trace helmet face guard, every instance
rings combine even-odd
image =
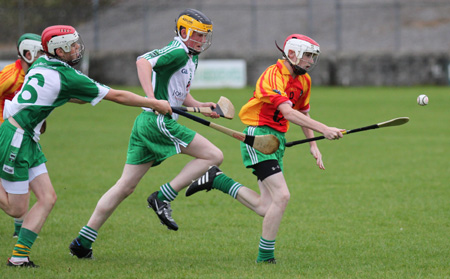
[[[46,53],[71,65],[76,65],[82,58],[84,53],[85,47],[83,42],[80,36],[74,28],[70,26],[61,26],[53,26],[49,27],[43,31],[42,38],[42,45]],[[56,54],[56,50],[60,48],[66,53],[70,53],[70,59],[66,59],[61,57]]]
[[[188,9],[182,12],[176,21],[176,32],[178,36],[186,45],[192,54],[197,55],[202,52],[209,48],[212,43],[213,25],[212,21],[205,15],[199,11],[192,9]],[[184,28],[186,31],[186,37],[183,38],[181,31]]]
[[[320,48],[319,44],[310,38],[306,36],[298,34],[294,34],[290,36],[285,40],[283,51],[276,43],[277,48],[282,52],[284,57],[288,60],[293,69],[295,74],[302,75],[313,69],[318,62],[320,52]],[[295,62],[289,58],[289,51],[294,51],[296,58],[297,58]],[[300,64],[302,64],[307,66],[301,67]]]
[[[43,49],[41,43],[41,36],[34,34],[30,33],[26,33],[19,38],[17,47],[19,56],[27,63],[31,65],[39,55],[39,52],[43,52]],[[25,54],[27,52],[25,51],[29,51],[31,55],[31,59],[28,59]]]

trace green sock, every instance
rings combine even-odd
[[[36,239],[38,235],[32,231],[25,228],[21,228],[17,242],[13,250],[12,255],[15,258],[24,258],[28,257],[31,251],[31,248]]]
[[[96,240],[98,233],[97,231],[93,229],[88,226],[84,226],[80,231],[79,233],[79,237],[78,237],[81,243],[81,244],[84,248],[91,249],[92,245],[92,243]]]
[[[212,188],[219,190],[225,193],[231,195],[235,199],[239,190],[242,186],[240,183],[236,182],[235,181],[224,174],[220,174],[214,178],[213,184]]]
[[[177,197],[178,193],[171,187],[169,183],[166,183],[160,187],[160,192],[159,190],[157,198],[162,201],[167,201],[171,202],[172,201]]]
[[[14,231],[16,235],[19,235],[20,231],[21,228],[23,223],[23,219],[20,219],[14,218],[14,223],[15,231]]]
[[[260,240],[258,258],[257,256],[257,260],[258,264],[260,262],[266,261],[270,259],[274,258],[275,242],[275,240],[267,240],[262,237],[261,236]]]

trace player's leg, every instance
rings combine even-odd
[[[23,221],[25,217],[25,215],[19,218],[14,218],[14,227],[13,238],[18,238],[18,236],[20,232],[20,230],[23,224]]]
[[[39,233],[41,229],[44,224],[47,217],[50,213],[53,208],[54,204],[56,203],[57,197],[49,176],[48,173],[42,173],[33,180],[30,184],[30,188],[33,192],[36,197],[36,201],[27,214],[25,218],[21,229],[26,228],[35,232]]]
[[[270,193],[272,202],[266,212],[263,223],[263,237],[271,239],[276,237],[281,220],[290,198],[290,194],[286,182],[282,173],[279,173],[274,175],[270,176],[260,183],[262,188],[267,189]]]
[[[213,166],[202,176],[198,179],[192,182],[186,192],[186,196],[192,195],[198,191],[216,189],[221,191],[226,194],[228,194],[237,200],[245,206],[261,216],[264,216],[271,202],[271,196],[269,191],[264,187],[260,187],[260,194],[249,188],[242,185],[226,175],[217,167]]]
[[[186,148],[182,147],[180,153],[188,155],[195,158],[193,160],[186,164],[180,172],[170,183],[174,189],[178,192],[187,186],[195,179],[206,172],[209,168],[209,167],[214,165],[219,166],[223,161],[224,156],[221,150],[204,137],[197,133],[192,141]]]
[[[206,190],[217,189],[230,195],[235,198],[247,207],[254,211],[261,216],[264,216],[271,202],[271,195],[265,188],[261,188],[261,195],[235,181],[226,175],[217,167],[213,166],[203,175],[198,179],[192,182],[188,189],[186,191],[186,196],[189,196],[199,191]],[[257,151],[251,147],[242,143],[241,146],[241,151],[245,167],[253,169],[253,174],[257,176],[259,182],[272,175],[282,171],[282,161],[283,151],[281,150],[269,155],[263,154]],[[262,135],[266,133],[266,130],[262,128],[256,128],[254,133]]]
[[[8,188],[14,189],[14,186],[7,187],[14,184],[1,178],[0,183],[0,206],[3,211],[10,216],[15,218],[19,218],[24,215],[25,215],[28,209],[26,195],[29,193],[24,193],[16,194],[12,193]]]
[[[290,194],[286,182],[282,173],[281,172],[270,176],[260,182],[260,188],[266,188],[270,194],[272,201],[266,211],[263,222],[262,235],[260,239],[259,250],[257,262],[264,262],[275,263],[274,257],[275,243],[276,236],[286,207],[290,198]]]
[[[266,187],[260,186],[260,194],[259,194],[251,189],[243,186],[239,190],[236,199],[245,206],[261,216],[264,217],[272,201],[272,197],[271,197],[270,193]],[[258,184],[261,185],[260,181],[258,179]]]
[[[92,258],[92,244],[96,239],[99,230],[111,215],[121,202],[134,192],[135,189],[139,182],[151,166],[152,162],[149,163],[138,165],[125,164],[121,177],[100,199],[97,204],[97,205],[86,226],[81,229],[78,237],[73,240],[69,247],[71,253],[79,258]]]
[[[272,194],[270,190],[265,186],[264,182],[267,178],[282,172],[279,161],[269,158],[265,155],[261,155],[257,157],[261,160],[257,164],[250,166],[254,169],[253,173],[257,176],[258,180],[258,184],[260,189],[260,194],[258,194],[252,190],[246,187],[241,187],[239,191],[237,196],[237,200],[258,214],[264,217],[267,211],[272,203]],[[249,165],[250,161],[245,164]]]
[[[14,218],[14,227],[13,238],[18,238],[20,231],[21,228],[23,224],[23,221],[25,217],[25,215],[22,216],[18,218]],[[27,208],[29,208],[29,204],[30,194],[29,192],[25,195],[29,196],[27,197],[28,203]]]
[[[159,191],[152,193],[147,200],[149,204],[156,212],[162,224],[166,225],[170,230],[178,230],[178,226],[172,218],[170,203],[178,196],[178,192],[187,186],[196,178],[206,171],[212,164],[221,164],[223,160],[223,152],[205,138],[196,132],[194,137],[186,147],[180,146],[180,150],[182,154],[190,155],[190,156],[195,158],[185,165],[183,169],[168,183],[162,185]]]
[[[45,167],[45,163],[39,166],[40,167],[30,169],[31,173],[33,169],[41,172],[35,178],[31,177],[30,188],[36,196],[36,202],[25,216],[24,222],[20,231],[18,239],[13,251],[13,255],[8,262],[8,265],[13,266],[19,265],[24,266],[29,266],[36,267],[33,263],[29,261],[29,255],[31,251],[31,248],[35,241],[53,207],[56,201],[57,197]],[[28,204],[28,196],[24,194],[23,199],[27,207]]]
[[[211,168],[207,173],[191,184],[186,192],[188,196],[201,190],[217,189],[234,197],[240,202],[247,207],[264,217],[262,235],[260,239],[257,262],[261,262],[276,263],[274,255],[275,244],[275,240],[281,220],[289,198],[289,192],[283,175],[280,167],[275,167],[279,163],[275,160],[261,162],[256,168],[255,166],[255,171],[258,177],[258,182],[261,194],[260,195],[248,188],[239,184],[236,197],[231,194],[234,192],[231,187],[236,186],[236,182],[224,174],[216,167]]]
[[[23,219],[24,221],[26,212],[22,217],[16,218],[14,218],[14,229],[13,238],[17,238],[19,237],[20,229],[21,229],[23,224]],[[27,201],[28,200],[27,208],[31,207],[30,206],[30,192],[28,191],[29,192],[25,195],[28,195]]]
[[[27,232],[22,234],[21,239],[19,233],[18,237],[18,241],[14,248],[12,257],[8,258],[7,265],[10,266],[28,266],[33,267],[34,263],[29,263],[29,259],[28,256],[30,252],[31,247],[34,242],[36,234],[32,232],[30,234],[27,229]],[[18,214],[14,212],[21,212],[27,210],[27,193],[18,194],[14,194],[6,192],[12,189],[16,188],[13,182],[3,180],[2,183],[7,191],[5,191],[2,185],[0,190],[4,191],[6,197],[9,204],[6,212],[13,215]],[[16,255],[15,249],[20,248],[21,253]]]
[[[92,228],[98,231],[101,227],[111,215],[120,203],[133,193],[139,182],[152,165],[152,161],[148,163],[139,165],[125,164],[121,177],[100,199],[87,225]]]

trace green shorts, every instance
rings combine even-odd
[[[6,120],[0,127],[0,161],[1,167],[0,177],[5,180],[13,182],[18,181],[28,181],[29,177],[29,169],[36,167],[46,162],[47,160],[41,150],[41,145],[32,139],[32,136],[22,130],[17,128]]]
[[[276,136],[280,141],[280,145],[278,150],[272,154],[267,155],[262,153],[246,144],[242,142],[240,145],[243,162],[246,167],[249,168],[261,162],[270,160],[274,160],[278,161],[280,167],[283,172],[283,159],[285,148],[286,139],[285,138],[285,133],[279,132],[267,126],[248,126],[244,131],[245,134],[252,135],[261,135],[272,134]]]
[[[143,111],[136,119],[130,137],[127,155],[127,159],[126,163],[134,165],[142,164],[154,161],[152,166],[156,166],[160,164],[166,159],[181,152],[181,146],[186,147],[193,139],[196,133],[185,126],[180,124],[168,115],[157,115],[149,111]]]

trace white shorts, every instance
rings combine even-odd
[[[1,178],[1,183],[6,192],[12,194],[25,194],[29,192],[29,186],[30,182],[34,180],[35,178],[41,174],[46,173],[48,172],[45,163],[42,164],[36,167],[32,168],[29,169],[29,179],[26,181],[9,181],[2,179]]]

